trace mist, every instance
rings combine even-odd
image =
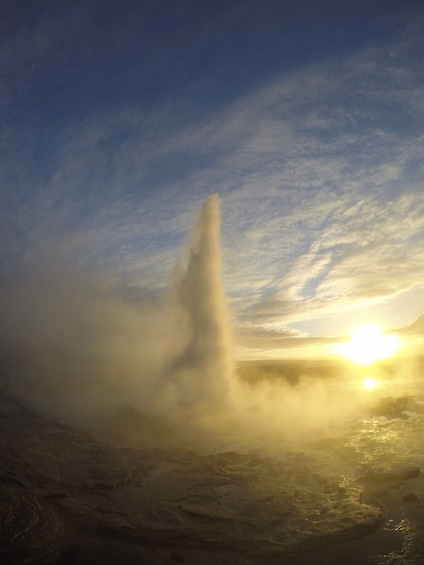
[[[64,420],[82,425],[101,426],[118,431],[124,427],[128,436],[141,437],[165,430],[174,438],[234,442],[257,439],[302,438],[321,430],[334,428],[351,418],[365,401],[360,393],[342,394],[339,387],[324,385],[320,379],[302,378],[295,386],[283,380],[247,382],[234,362],[231,316],[221,280],[221,262],[219,197],[212,194],[201,207],[184,256],[178,260],[170,277],[168,289],[158,301],[146,301],[136,304],[125,302],[118,288],[105,284],[101,276],[66,262],[50,251],[42,260],[29,266],[23,278],[3,289],[0,301],[2,316],[0,334],[4,361],[13,369],[9,383],[30,405]],[[345,381],[352,377],[346,373]]]

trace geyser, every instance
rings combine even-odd
[[[203,204],[189,243],[186,265],[177,269],[172,277],[168,299],[153,305],[147,299],[136,305],[124,301],[120,289],[104,288],[105,273],[86,273],[74,265],[63,265],[63,259],[50,252],[45,261],[35,260],[27,265],[22,281],[4,288],[0,296],[2,319],[0,323],[0,345],[16,359],[14,372],[22,375],[19,385],[15,377],[15,385],[25,391],[29,401],[47,411],[71,418],[75,415],[81,421],[125,406],[171,418],[193,412],[204,413],[225,402],[230,387],[232,370],[232,349],[229,319],[221,278],[219,197],[213,194]]]
[[[221,279],[220,220],[218,194],[213,194],[206,201],[201,209],[190,240],[186,270],[177,269],[173,285],[173,300],[182,322],[187,330],[187,340],[182,350],[174,360],[161,380],[169,394],[173,396],[179,407],[202,407],[206,405],[211,407],[223,404],[227,398],[231,384],[233,370],[231,329],[226,301]]]
[[[186,262],[174,270],[167,299],[152,304],[148,298],[135,304],[124,300],[119,289],[104,284],[108,274],[100,272],[86,272],[76,265],[63,264],[63,260],[48,247],[47,258],[42,261],[36,257],[23,268],[22,280],[0,288],[0,345],[11,368],[11,386],[24,395],[28,403],[63,420],[75,421],[79,424],[119,430],[150,441],[151,430],[167,429],[183,438],[197,437],[200,429],[202,445],[207,437],[237,443],[240,438],[297,436],[345,420],[357,407],[351,395],[348,402],[335,402],[334,393],[318,379],[304,379],[294,388],[278,377],[272,382],[262,378],[260,369],[254,381],[245,380],[240,372],[233,377],[233,354],[231,325],[221,278],[220,221],[218,195],[211,195],[202,207],[188,245]],[[138,415],[127,426],[123,413]]]

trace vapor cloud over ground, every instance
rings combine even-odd
[[[350,395],[349,405],[336,403],[337,389],[330,390],[313,380],[297,375],[294,383],[281,378],[270,380],[258,378],[259,373],[248,379],[235,364],[231,318],[221,280],[220,220],[218,195],[211,195],[201,207],[185,256],[178,261],[170,276],[169,289],[160,297],[135,304],[125,299],[106,277],[63,262],[52,254],[45,254],[44,259],[28,265],[22,279],[4,288],[1,300],[2,317],[1,338],[5,357],[18,370],[12,385],[23,393],[30,403],[57,416],[90,425],[101,420],[108,426],[128,409],[141,416],[164,422],[183,434],[207,433],[211,436],[217,433],[236,439],[246,437],[298,435],[344,419],[358,407]]]

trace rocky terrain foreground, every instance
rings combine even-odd
[[[107,436],[63,424],[26,407],[21,398],[3,386],[0,395],[0,564],[64,565],[69,564],[163,564],[172,563],[203,564],[354,564],[416,564],[424,562],[424,523],[423,484],[413,451],[398,452],[396,462],[389,458],[376,434],[351,435],[343,440],[320,440],[304,449],[234,450],[211,452],[176,445],[172,447],[117,447]],[[373,425],[384,425],[380,417]]]

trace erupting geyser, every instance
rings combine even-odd
[[[200,211],[197,223],[191,237],[187,267],[177,274],[174,291],[174,296],[188,330],[188,336],[185,346],[166,374],[168,385],[177,396],[177,401],[180,406],[210,405],[215,406],[223,403],[228,394],[233,370],[232,361],[232,344],[229,317],[224,293],[221,281],[221,267],[219,197],[215,193],[206,200]]]
[[[225,404],[232,381],[232,348],[230,324],[221,278],[219,197],[212,194],[202,207],[190,241],[186,264],[175,271],[171,284],[171,292],[167,299],[156,305],[141,301],[137,308],[123,299],[119,288],[104,290],[102,273],[86,272],[71,264],[63,265],[63,260],[52,253],[46,253],[47,260],[28,263],[25,280],[2,289],[0,296],[0,347],[6,343],[15,371],[22,375],[20,386],[32,404],[63,418],[93,419],[129,405],[138,411],[170,418],[196,412],[202,416],[215,411],[216,407]]]

